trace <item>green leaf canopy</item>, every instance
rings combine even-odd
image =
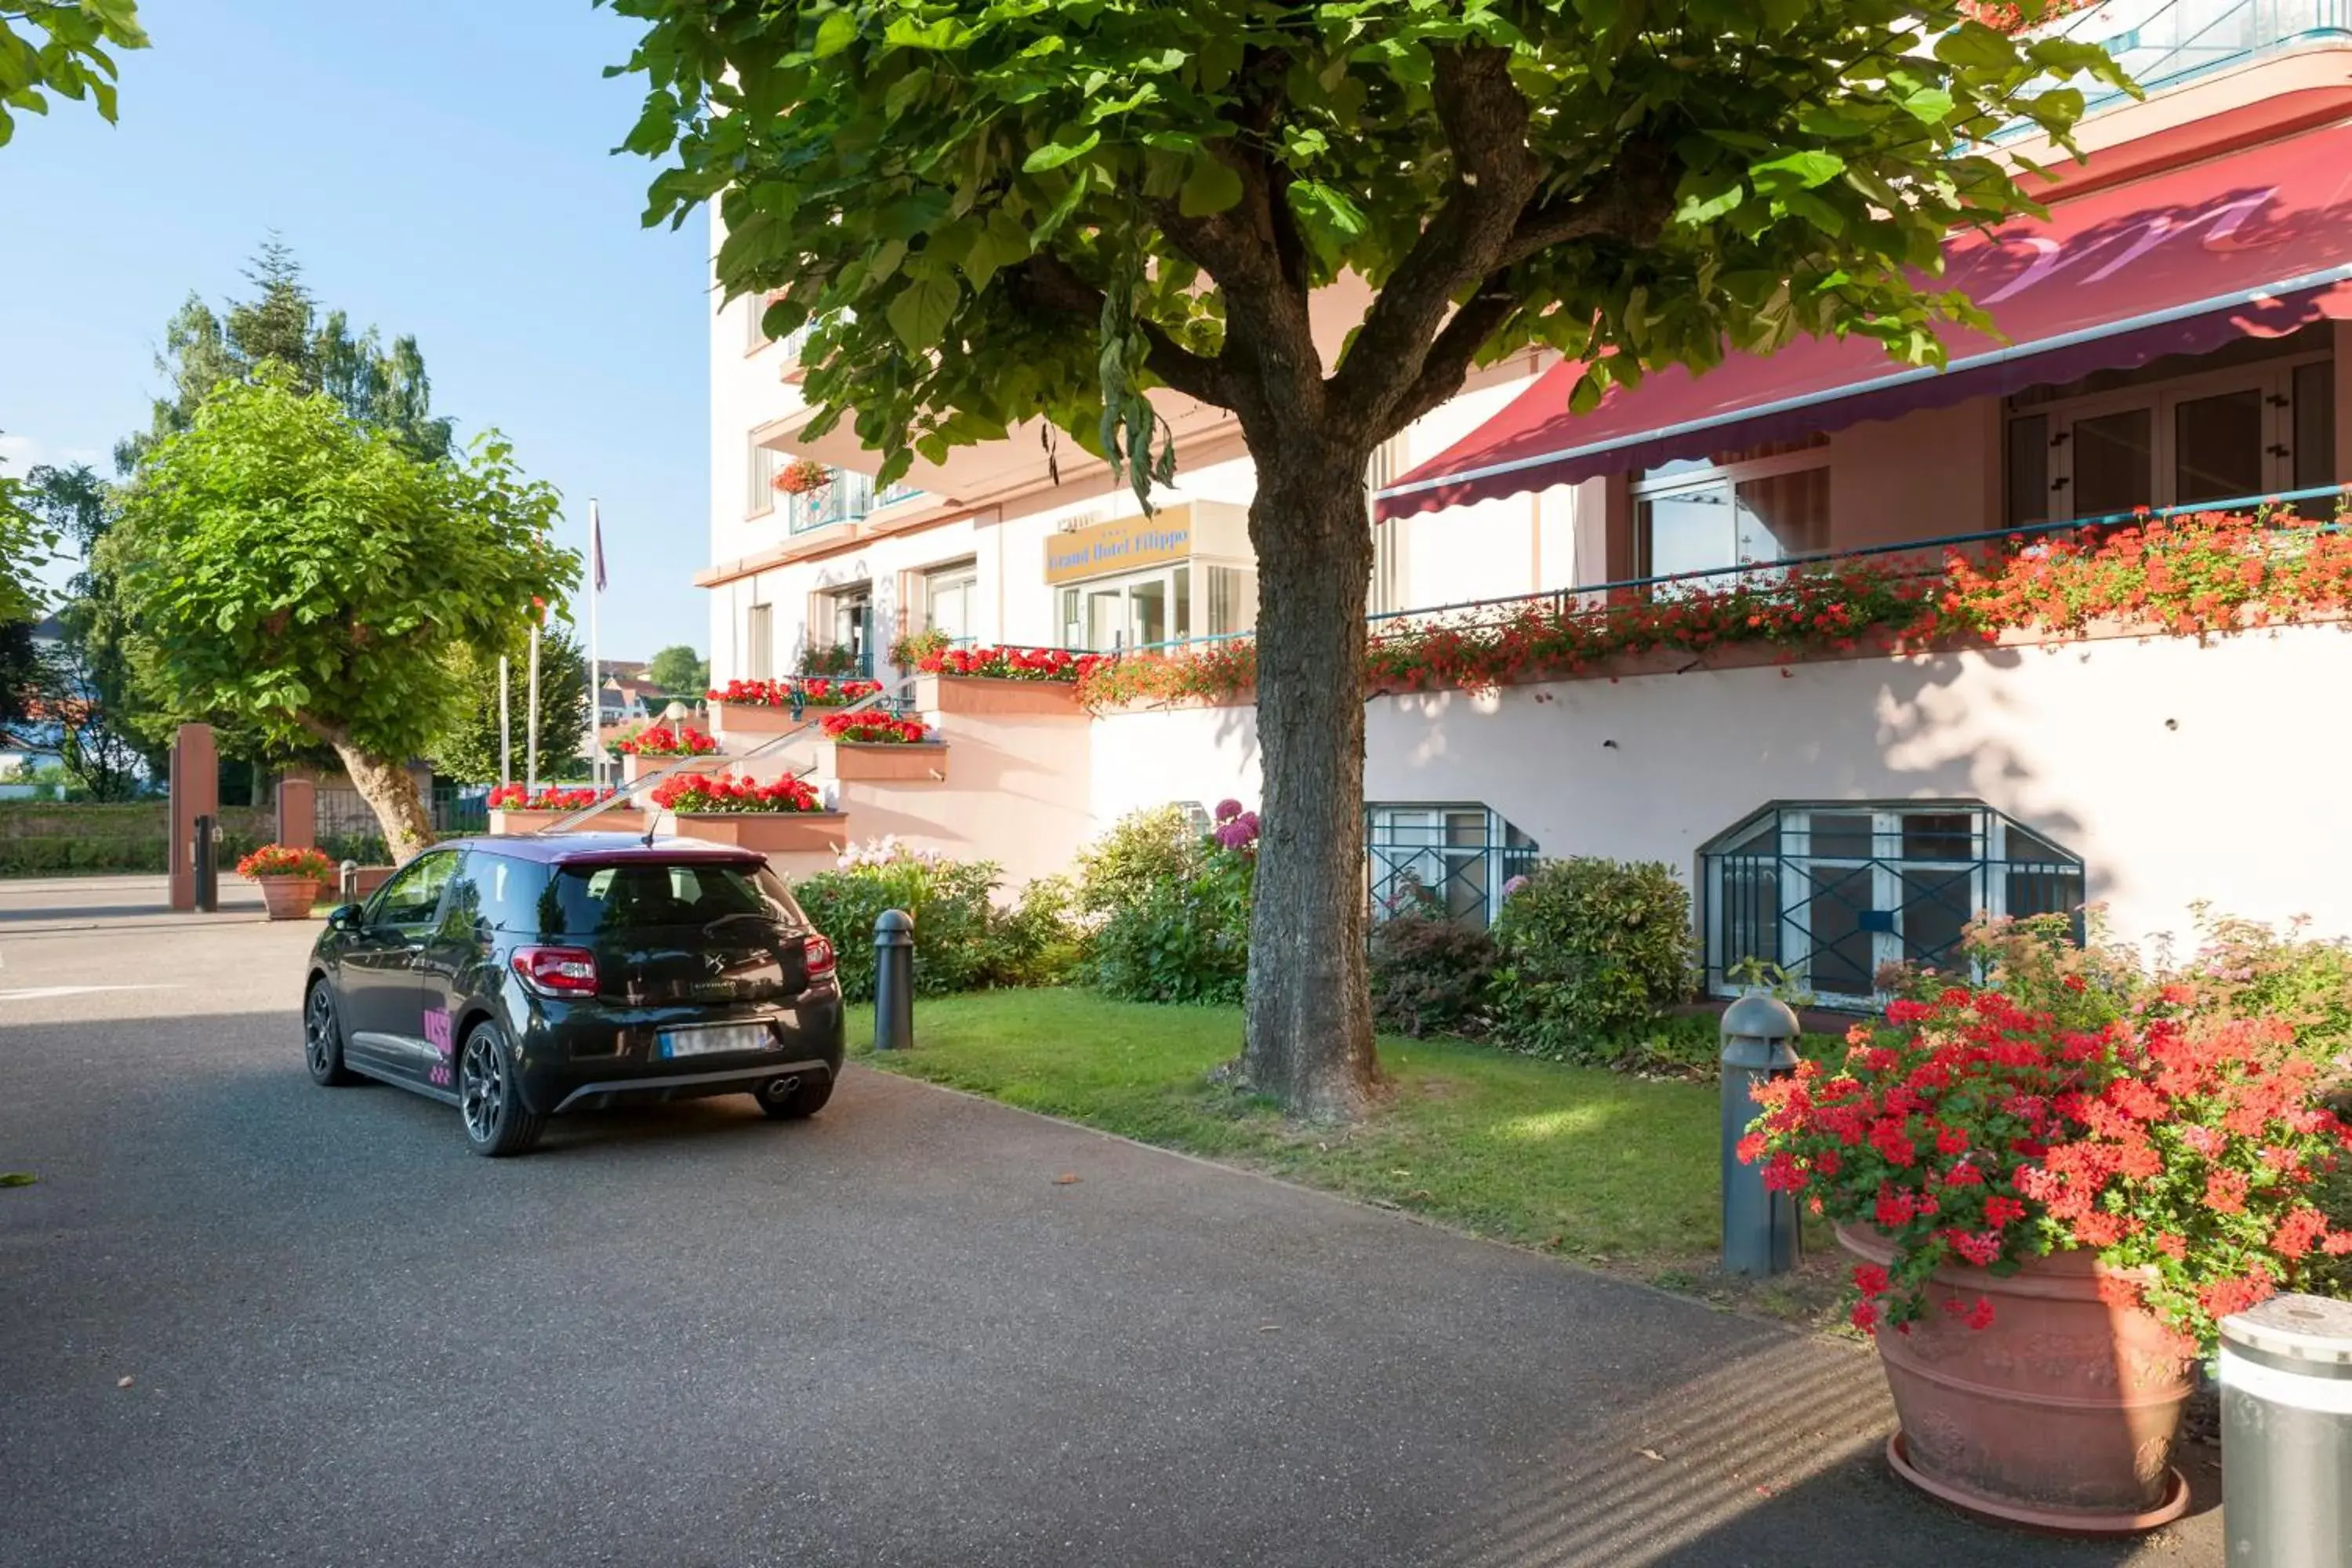
[[[398,763],[423,752],[457,716],[465,694],[451,656],[462,648],[492,655],[509,646],[538,600],[551,601],[577,582],[578,560],[547,538],[560,501],[551,487],[521,477],[504,441],[486,437],[462,463],[414,458],[391,436],[356,425],[331,397],[297,395],[278,373],[250,385],[226,384],[201,406],[191,429],[164,438],[150,455],[102,548],[105,565],[119,574],[144,679],[162,699],[190,714],[225,712],[250,721],[288,746],[325,742]]]

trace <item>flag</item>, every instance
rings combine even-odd
[[[606,573],[601,538],[601,519],[592,513],[592,542],[593,580],[594,591],[601,593],[606,587]]]

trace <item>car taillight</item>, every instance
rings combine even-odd
[[[598,990],[598,974],[594,954],[587,950],[563,947],[526,947],[516,950],[511,961],[512,969],[529,988],[542,995],[594,995]]]
[[[805,973],[813,981],[832,975],[835,972],[836,957],[833,944],[824,936],[811,933],[804,940]]]

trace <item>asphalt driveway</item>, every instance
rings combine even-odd
[[[2041,1540],[1969,1523],[1888,1479],[1876,1453],[1890,1419],[1868,1355],[1403,1219],[877,1073],[856,1070],[814,1123],[778,1125],[728,1100],[554,1123],[540,1153],[494,1163],[466,1152],[449,1110],[387,1089],[316,1089],[301,1072],[295,986],[308,931],[259,924],[245,907],[203,921],[139,914],[161,883],[0,884],[0,1166],[39,1177],[0,1194],[0,1565],[582,1565],[1298,1563],[2219,1564],[2217,1511],[2135,1547]]]

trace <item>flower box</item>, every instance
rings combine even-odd
[[[738,812],[676,815],[676,830],[678,836],[756,850],[763,854],[806,852],[839,853],[849,842],[846,814],[836,811],[815,812]]]
[[[789,706],[767,704],[716,702],[711,705],[711,718],[715,732],[723,737],[736,735],[767,736],[783,733],[808,722],[806,715],[796,721]]]
[[[925,712],[982,716],[1076,716],[1082,712],[1075,682],[937,674],[918,676],[915,685],[915,707]]]
[[[828,743],[831,777],[846,782],[943,781],[947,778],[949,747],[943,742],[887,743],[836,742]]]
[[[490,830],[493,835],[522,836],[540,832],[573,813],[508,808],[490,812]],[[643,833],[647,826],[644,811],[635,808],[616,806],[588,819],[571,831]]]
[[[689,767],[709,765],[719,759],[717,752],[703,752],[691,757],[680,755],[652,755],[625,754],[621,759],[621,778],[624,784],[633,784],[642,779],[679,763],[687,763]]]

